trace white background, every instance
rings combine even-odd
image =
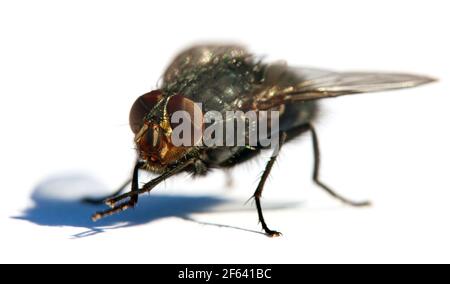
[[[449,172],[450,150],[449,42],[448,31],[450,24],[448,1],[92,1],[1,1],[0,3],[0,178],[1,182],[0,229],[0,262],[52,262],[247,263],[450,262],[450,185]],[[136,97],[154,88],[164,69],[177,52],[188,45],[206,41],[245,43],[255,54],[267,55],[267,61],[285,59],[291,64],[343,70],[380,70],[422,73],[439,78],[439,83],[414,89],[323,100],[323,115],[317,126],[323,153],[322,179],[342,194],[357,200],[370,199],[375,205],[366,209],[349,208],[330,198],[311,182],[312,156],[309,136],[286,147],[266,188],[264,203],[268,225],[285,233],[282,238],[270,239],[261,234],[253,206],[244,202],[251,196],[268,155],[234,170],[235,184],[232,190],[226,189],[223,172],[214,172],[206,179],[192,180],[186,176],[177,177],[156,189],[152,196],[142,198],[137,209],[96,224],[89,223],[89,214],[103,207],[79,205],[77,197],[111,191],[129,175],[134,158],[132,135],[127,125],[129,109]]]

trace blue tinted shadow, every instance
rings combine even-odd
[[[94,188],[99,185],[91,182],[93,180],[83,176],[72,176],[66,177],[53,178],[42,183],[35,188],[32,195],[33,206],[25,210],[21,216],[17,216],[12,218],[28,221],[38,225],[49,226],[67,226],[85,228],[88,230],[73,237],[84,237],[103,232],[108,230],[145,224],[161,219],[169,217],[179,217],[184,219],[188,219],[190,214],[205,212],[217,205],[227,202],[227,200],[216,197],[206,196],[168,195],[159,194],[145,195],[141,197],[136,208],[124,212],[101,220],[94,223],[91,221],[90,216],[97,211],[107,209],[107,206],[99,206],[87,204],[80,202],[81,197],[69,199],[45,195],[50,191],[54,190],[56,184],[59,192],[67,192],[69,189],[74,191],[74,184],[78,186],[83,186],[84,190],[87,185],[92,184]]]

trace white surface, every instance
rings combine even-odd
[[[449,1],[271,1],[158,1],[2,1],[0,5],[0,122],[1,128],[0,167],[2,190],[0,249],[0,262],[83,262],[218,263],[391,262],[450,262],[450,238],[449,119]],[[40,195],[44,191],[74,196],[111,190],[125,179],[130,171],[134,157],[131,133],[127,125],[129,107],[137,96],[152,89],[172,57],[182,48],[192,43],[212,40],[242,42],[257,54],[268,54],[267,60],[287,59],[290,64],[345,70],[380,70],[417,72],[440,78],[439,84],[404,91],[349,97],[323,101],[323,117],[317,126],[323,153],[322,179],[344,195],[357,199],[369,198],[375,205],[367,209],[348,208],[330,198],[311,183],[311,146],[308,136],[286,148],[266,189],[264,203],[268,225],[285,233],[281,239],[270,239],[254,232],[197,223],[179,218],[184,216],[200,221],[259,231],[256,213],[250,204],[243,205],[256,186],[258,176],[264,165],[264,159],[236,169],[237,185],[233,191],[225,190],[223,175],[219,172],[197,182],[181,176],[156,189],[154,195],[144,199],[136,210],[95,225],[89,223],[89,214],[99,208],[83,206],[74,201],[47,200]],[[92,231],[98,224],[120,228]],[[220,202],[215,198],[224,198],[232,201]]]

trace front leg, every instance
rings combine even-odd
[[[155,187],[162,182],[168,178],[184,170],[188,166],[193,164],[194,160],[188,160],[188,161],[181,163],[170,169],[158,177],[145,184],[142,188],[139,188],[137,174],[135,173],[133,178],[134,184],[132,187],[132,191],[113,198],[107,200],[105,203],[111,207],[111,209],[96,213],[92,216],[92,220],[95,221],[114,214],[119,213],[135,206],[137,202],[139,195],[145,193],[149,192]],[[117,205],[117,203],[126,198],[130,198],[129,201]],[[135,172],[139,170],[142,165],[139,168],[137,164]]]
[[[123,184],[114,192],[113,193],[106,196],[96,198],[88,197],[82,199],[81,201],[84,203],[95,205],[104,204],[105,200],[116,196],[122,193],[131,182],[132,184],[132,179],[129,179]]]
[[[180,162],[179,164],[168,170],[156,178],[147,183],[141,188],[134,191],[129,192],[113,198],[108,199],[105,203],[110,207],[115,208],[117,203],[127,198],[131,198],[134,196],[150,192],[152,189],[165,180],[181,172],[186,168],[194,163],[196,159],[192,159],[184,162]]]
[[[107,216],[109,216],[119,212],[127,210],[128,208],[132,208],[137,204],[138,200],[138,195],[133,195],[128,202],[126,202],[115,208],[94,214],[92,217],[92,219],[94,222]],[[135,166],[133,173],[131,191],[135,192],[139,190],[139,171],[145,164],[144,162],[138,161]]]

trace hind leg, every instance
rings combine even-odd
[[[348,199],[337,193],[324,183],[320,179],[320,157],[321,159],[319,143],[317,134],[312,124],[306,124],[308,125],[301,126],[305,132],[308,131],[312,134],[311,135],[313,146],[314,161],[313,180],[318,186],[324,190],[333,197],[348,205],[358,207],[366,206],[370,206],[370,202],[366,201],[358,202]]]

